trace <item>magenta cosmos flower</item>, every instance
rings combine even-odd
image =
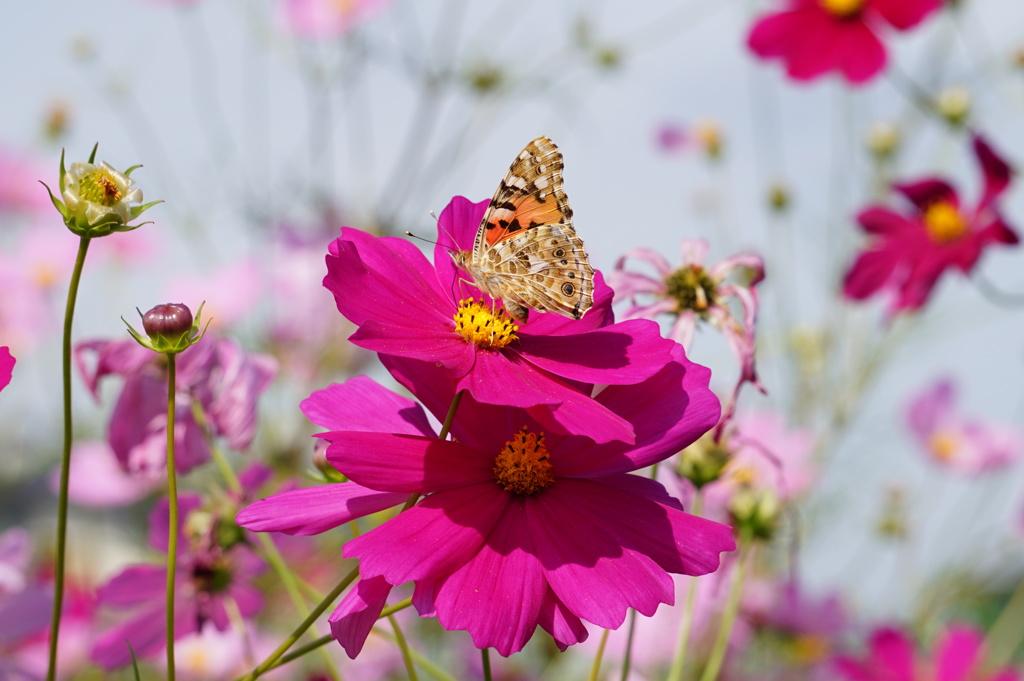
[[[8,346],[0,346],[0,390],[5,389],[12,379],[13,375],[13,370],[17,360],[12,356]]]
[[[674,343],[661,337],[658,326],[642,319],[613,324],[610,290],[596,274],[593,308],[579,321],[556,314],[531,314],[528,323],[519,324],[460,274],[449,254],[454,249],[470,250],[488,201],[474,203],[456,196],[441,214],[433,267],[415,245],[405,239],[374,237],[356,229],[342,228],[342,237],[332,243],[326,259],[328,272],[323,285],[333,293],[340,312],[360,328],[349,339],[355,344],[386,356],[440,365],[445,369],[443,380],[457,390],[465,390],[479,402],[527,408],[535,418],[544,419],[549,430],[587,435],[600,442],[633,440],[631,425],[578,389],[579,383],[608,385],[635,384],[649,378],[670,362]]]
[[[1019,681],[1020,675],[1010,668],[985,672],[981,671],[983,658],[983,637],[978,631],[968,626],[953,624],[946,628],[937,641],[933,658],[928,660],[916,659],[913,642],[907,634],[893,628],[884,628],[876,631],[871,637],[869,650],[865,659],[859,660],[852,657],[841,657],[836,660],[836,669],[849,681],[918,681],[922,679],[935,679],[939,681]]]
[[[207,434],[195,418],[193,403],[197,402],[205,413],[209,434],[223,437],[230,448],[241,450],[248,448],[255,434],[257,422],[257,402],[276,374],[276,362],[271,356],[245,353],[233,340],[212,338],[181,353],[177,361],[176,438],[176,468],[184,473],[208,460],[210,456]],[[89,389],[99,399],[98,382],[107,375],[121,375],[126,381],[112,413],[109,429],[109,442],[122,467],[131,472],[145,473],[162,469],[165,465],[166,449],[167,379],[164,358],[131,340],[119,341],[86,341],[75,346],[76,361]],[[89,354],[95,354],[95,364],[87,361]]]
[[[263,603],[259,590],[250,582],[266,568],[264,564],[241,540],[225,545],[221,541],[233,533],[217,531],[225,521],[204,507],[198,494],[182,494],[179,503],[181,521],[175,590],[175,639],[202,631],[208,624],[224,632],[232,625],[230,614],[234,611],[247,618],[259,613]],[[99,589],[98,597],[101,604],[113,609],[130,610],[132,615],[97,638],[91,654],[93,660],[108,670],[129,664],[132,658],[128,643],[138,657],[158,655],[166,645],[166,565],[145,564],[128,567]],[[166,553],[169,529],[168,503],[165,498],[150,515],[149,543],[153,548]]]
[[[756,286],[764,277],[764,264],[761,257],[753,254],[740,254],[724,259],[709,267],[705,267],[709,246],[705,239],[690,239],[681,241],[682,264],[676,269],[659,253],[648,248],[635,248],[620,257],[610,278],[616,299],[631,302],[623,315],[628,319],[646,318],[654,319],[666,313],[675,317],[668,335],[689,351],[698,322],[706,322],[723,332],[740,365],[740,374],[723,422],[731,416],[740,387],[749,381],[764,393],[755,369],[755,336],[758,305]],[[655,276],[628,270],[625,265],[629,259],[639,260],[655,269]],[[735,283],[725,281],[736,272],[744,272],[747,284]],[[740,306],[742,321],[735,316],[729,305],[734,302]]]
[[[885,47],[877,34],[887,24],[901,31],[910,29],[942,6],[942,0],[782,0],[783,9],[760,17],[753,26],[747,38],[748,47],[762,59],[781,58],[785,63],[788,75],[795,80],[808,81],[832,71],[839,71],[850,83],[861,84],[872,79],[884,69],[887,59]]]
[[[716,570],[720,552],[735,549],[729,527],[687,514],[660,484],[631,472],[664,460],[714,426],[720,413],[717,399],[708,388],[709,370],[688,361],[677,345],[672,362],[641,384],[605,387],[594,399],[635,427],[636,443],[597,443],[586,437],[549,432],[528,410],[480,403],[467,393],[453,418],[451,442],[432,435],[420,407],[363,377],[314,393],[302,406],[313,422],[339,429],[319,435],[330,443],[326,458],[352,482],[296,491],[259,501],[237,515],[238,524],[253,530],[312,535],[406,499],[411,494],[425,495],[417,505],[345,544],[344,557],[360,559],[361,579],[330,618],[334,635],[354,658],[394,584],[415,583],[414,605],[422,616],[436,616],[443,628],[468,630],[478,647],[493,647],[504,656],[520,650],[540,624],[562,649],[587,637],[582,619],[604,628],[618,628],[630,606],[646,616],[674,598],[671,573],[698,575]],[[446,412],[453,393],[430,388],[444,383],[445,369],[429,364],[411,377],[431,412]]]
[[[899,212],[885,206],[870,206],[859,213],[858,222],[872,238],[863,252],[859,254],[844,277],[843,294],[848,299],[863,300],[880,293],[892,294],[887,310],[890,314],[916,310],[926,303],[941,275],[953,267],[968,275],[980,258],[984,249],[993,244],[1018,244],[1019,237],[1000,215],[996,201],[1009,185],[1012,170],[980,136],[973,136],[973,148],[983,174],[983,188],[981,198],[973,209],[965,209],[953,187],[942,179],[930,178],[907,184],[899,184],[893,187],[911,203],[911,210]]]
[[[906,413],[906,421],[911,433],[931,459],[942,466],[964,473],[972,474],[1005,468],[1020,458],[1024,445],[1024,433],[1015,427],[973,419],[958,412],[956,402],[956,388],[950,380],[941,380],[927,387],[910,401]]]

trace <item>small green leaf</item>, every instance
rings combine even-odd
[[[98,147],[98,142],[96,142],[89,157],[88,162],[90,164],[95,164],[95,158]]]
[[[55,196],[48,186],[44,182],[40,181],[40,182],[47,190],[52,203],[66,221],[71,218],[70,212],[65,204],[55,197]]]
[[[131,219],[135,219],[137,217],[143,212],[156,205],[165,202],[162,200],[157,200],[139,206],[133,207],[130,210]]]
[[[135,169],[143,167],[141,163],[136,165],[132,166],[126,170],[122,173],[126,176],[130,176],[130,175]]]

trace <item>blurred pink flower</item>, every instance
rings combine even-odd
[[[961,473],[974,474],[1004,468],[1018,460],[1024,450],[1024,432],[1014,426],[972,419],[959,413],[956,408],[956,389],[951,380],[939,380],[912,398],[906,410],[906,421],[911,433],[931,459],[942,466]]]
[[[980,136],[973,136],[972,146],[982,174],[982,195],[973,210],[965,210],[955,189],[943,179],[931,177],[912,183],[894,185],[894,189],[910,203],[910,211],[897,212],[886,206],[874,205],[863,209],[856,218],[871,239],[852,264],[844,277],[843,294],[849,300],[863,300],[879,294],[889,294],[888,314],[917,310],[926,303],[939,279],[948,270],[958,269],[965,274],[970,273],[988,247],[998,244],[1016,245],[1020,238],[1003,219],[996,202],[1009,186],[1013,171]]]
[[[659,149],[667,153],[677,153],[687,148],[690,144],[691,140],[687,130],[684,126],[672,123],[665,123],[658,128],[656,132],[656,142]]]
[[[667,336],[681,344],[689,352],[698,322],[706,322],[723,332],[740,365],[740,375],[731,399],[723,413],[721,424],[730,420],[741,385],[748,381],[765,393],[757,375],[755,365],[755,339],[758,302],[756,286],[764,277],[764,263],[761,257],[754,254],[740,254],[724,259],[709,267],[704,267],[710,245],[703,239],[684,239],[681,243],[682,264],[674,269],[661,254],[649,248],[636,248],[622,255],[616,263],[615,270],[608,277],[608,283],[614,289],[616,301],[627,299],[630,304],[621,317],[626,320],[643,318],[654,319],[664,314],[676,316]],[[638,260],[653,267],[657,276],[626,270],[626,262],[631,259]],[[737,272],[745,272],[746,283],[730,283],[725,280]],[[731,301],[739,304],[742,321],[735,316],[729,305]]]
[[[83,507],[102,508],[126,506],[138,501],[161,486],[164,478],[163,470],[143,471],[130,473],[124,469],[106,442],[79,442],[73,446],[69,476],[69,501]],[[49,487],[55,495],[59,489],[60,467],[50,470]]]
[[[940,635],[931,658],[923,660],[917,658],[912,640],[907,633],[893,628],[884,628],[876,630],[871,637],[869,651],[864,659],[858,659],[851,656],[843,656],[835,659],[835,668],[846,679],[853,681],[918,681],[922,679],[936,679],[940,681],[1018,681],[1021,675],[1009,668],[993,671],[982,672],[983,654],[983,638],[981,633],[971,627],[952,623]]]
[[[389,4],[389,0],[282,0],[283,22],[289,31],[301,36],[318,39],[331,38],[346,34],[362,22],[379,12]]]
[[[7,650],[22,644],[31,637],[45,630],[49,624],[49,614],[52,607],[52,587],[35,583],[29,570],[33,547],[31,536],[28,531],[20,527],[13,527],[0,534],[0,650]],[[26,677],[14,676],[4,676],[4,672],[13,673],[14,665],[5,668],[5,655],[0,655],[0,678],[20,679]]]
[[[13,371],[17,360],[12,356],[8,346],[0,346],[0,391],[7,387],[11,381],[13,376]]]
[[[264,297],[264,269],[254,260],[242,260],[221,266],[211,273],[201,275],[189,274],[170,283],[164,290],[164,300],[205,301],[203,318],[210,321],[210,329],[223,331],[232,328],[245,318]]]
[[[0,147],[0,216],[9,213],[15,213],[41,215],[54,210],[45,189],[38,182],[52,179],[50,173],[46,172],[41,162],[25,153]],[[59,218],[54,211],[55,218]]]
[[[885,47],[876,33],[887,30],[887,25],[902,31],[912,28],[941,7],[943,0],[782,0],[780,10],[759,17],[747,37],[748,47],[762,59],[780,58],[785,62],[787,73],[793,79],[804,81],[812,80],[831,71],[840,71],[849,83],[863,84],[875,77],[884,69],[887,59]]]

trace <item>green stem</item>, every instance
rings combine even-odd
[[[179,527],[179,515],[176,479],[174,434],[175,426],[176,370],[176,355],[168,352],[167,426],[166,424],[167,440],[166,462],[167,468],[167,487],[169,506],[169,524],[166,587],[166,639],[167,677],[168,681],[175,681],[174,634],[175,625],[174,614],[174,605]]]
[[[72,438],[71,338],[72,324],[81,274],[90,241],[89,237],[81,237],[78,251],[71,278],[66,305],[63,334],[63,360],[62,367],[63,389],[64,433],[58,507],[54,584],[54,599],[50,635],[47,681],[55,681],[57,674],[57,651],[65,581],[65,567],[69,478]]]
[[[358,568],[354,568],[318,603],[306,618],[278,647],[267,659],[247,675],[241,678],[245,681],[253,681],[274,666],[277,661],[285,654],[334,601],[359,575]]]
[[[621,681],[627,681],[632,661],[632,648],[635,636],[636,616],[638,615],[634,609],[629,609],[629,623],[627,633],[627,638],[620,678]]]
[[[438,438],[442,440],[446,439],[450,431],[454,418],[455,414],[463,396],[466,390],[460,390],[454,397],[450,405],[448,412],[444,421],[440,432]]]
[[[676,649],[670,669],[667,681],[681,681],[691,634],[695,606],[697,583],[697,577],[690,576],[689,581]],[[702,509],[702,496],[701,491],[699,487],[695,493],[691,511],[692,515],[700,516]]]
[[[718,633],[700,681],[716,681],[722,665],[739,608],[739,603],[743,585],[748,554],[751,542],[748,536],[739,537],[740,551],[737,557],[736,571],[733,578],[725,609],[723,613]]]
[[[439,681],[458,681],[453,677],[435,664],[414,648],[410,648],[410,654],[418,666]],[[372,632],[393,643],[397,643],[395,637],[391,634],[378,627],[374,627]]]
[[[598,681],[600,669],[603,660],[603,656],[607,641],[610,634],[610,630],[606,629],[603,632],[599,646],[592,665],[588,681]]]
[[[1008,664],[1024,639],[1024,629],[1019,625],[1024,619],[1024,579],[1019,584],[988,632],[985,648],[988,652],[988,660],[990,668],[995,669],[1001,668]]]
[[[489,648],[486,647],[481,650],[481,655],[484,681],[492,681],[492,675],[489,652]]]
[[[387,618],[391,625],[394,632],[396,642],[401,652],[406,669],[409,681],[418,681],[414,663],[411,654],[410,649],[403,633],[392,615],[388,615]]]

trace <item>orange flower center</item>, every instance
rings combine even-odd
[[[936,432],[929,438],[928,447],[935,459],[941,462],[947,462],[954,458],[954,456],[959,446],[959,439],[955,434],[948,431],[941,430]]]
[[[519,327],[503,309],[491,307],[483,302],[472,298],[459,301],[459,306],[454,316],[456,331],[468,341],[484,349],[494,350],[502,348],[518,338],[516,332]]]
[[[924,223],[930,237],[936,242],[942,244],[955,241],[962,237],[968,230],[968,224],[956,206],[950,202],[942,200],[931,204],[924,212],[923,217]]]
[[[853,17],[861,11],[866,3],[866,0],[819,0],[821,6],[830,13],[841,18]]]
[[[519,496],[532,496],[554,483],[549,453],[544,444],[544,433],[532,433],[524,426],[506,445],[496,458],[493,470],[496,482],[506,491]]]

